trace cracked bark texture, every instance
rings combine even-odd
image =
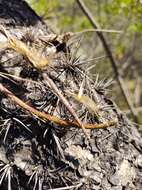
[[[134,124],[131,123],[107,97],[105,90],[105,85],[95,87],[93,81],[87,80],[85,88],[86,94],[98,102],[98,104],[110,108],[101,111],[101,119],[95,117],[88,110],[70,98],[67,97],[77,113],[80,117],[88,122],[97,123],[117,118],[118,122],[115,126],[104,129],[98,129],[86,130],[91,138],[91,143],[89,146],[81,129],[71,127],[67,128],[60,127],[51,122],[44,122],[22,109],[0,92],[0,126],[1,130],[0,139],[0,188],[3,190],[8,188],[8,184],[14,190],[20,189],[25,190],[38,189],[51,189],[64,187],[66,189],[95,190],[142,190],[142,139]],[[0,71],[16,75],[25,78],[35,80],[43,84],[40,86],[27,81],[26,82],[0,76],[0,82],[9,89],[17,96],[37,109],[43,111],[56,115],[62,118],[73,119],[66,109],[59,100],[57,96],[46,85],[41,73],[31,66],[27,60],[17,53],[11,50],[0,50],[0,61],[1,59]],[[39,16],[22,0],[0,0],[0,24],[10,31],[10,33],[16,36],[27,43],[38,43],[38,38],[50,33],[47,27]],[[62,50],[53,62],[54,69],[50,68],[45,70],[63,93],[66,97],[66,90],[72,90],[77,91],[84,77],[75,69],[79,67],[73,67],[73,72],[71,67],[67,68],[65,54]],[[9,172],[5,176],[3,172]],[[63,74],[61,70],[66,69]],[[0,40],[3,39],[1,33]],[[83,72],[83,68],[78,68]],[[30,133],[27,128],[31,131]]]

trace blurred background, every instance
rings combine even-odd
[[[122,93],[119,85],[115,79],[115,74],[109,59],[105,52],[101,42],[96,32],[90,32],[78,33],[75,40],[79,40],[80,45],[79,50],[81,58],[87,60],[94,59],[88,66],[93,78],[99,77],[99,80],[106,80],[113,79],[114,82],[112,84],[109,88],[109,96],[114,100],[121,110],[125,112],[130,119],[139,123],[142,124],[142,55],[142,1],[134,0],[83,0],[86,6],[101,29],[106,29],[110,30],[123,31],[120,33],[116,33],[108,32],[103,34],[108,44],[113,56],[115,60],[125,88],[127,92],[127,96],[136,115],[136,121],[133,117],[133,114],[131,114],[129,107]],[[85,15],[80,8],[76,0],[27,0],[31,7],[44,19],[47,24],[55,33],[60,34],[66,32],[78,32],[93,28],[89,21]]]

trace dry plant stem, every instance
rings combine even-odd
[[[36,49],[29,49],[26,44],[19,40],[13,37],[11,37],[5,29],[4,27],[0,27],[2,28],[0,29],[5,36],[7,37],[8,41],[8,48],[10,48],[14,50],[19,53],[28,58],[28,60],[32,63],[34,67],[40,70],[44,67],[48,65],[49,61],[49,58],[45,57],[40,54],[39,53]],[[51,87],[59,97],[61,101],[62,101],[69,111],[74,117],[75,119],[79,124],[82,128],[82,129],[88,140],[90,139],[90,138],[85,129],[82,123],[75,112],[72,108],[69,103],[66,99],[61,93],[58,89],[55,84],[47,75],[48,74],[43,74],[44,78],[47,80]]]
[[[101,41],[105,51],[108,56],[108,57],[110,61],[115,74],[116,78],[121,90],[126,102],[127,102],[127,104],[129,108],[130,109],[132,114],[135,121],[136,122],[138,122],[137,113],[135,110],[135,109],[131,100],[129,95],[129,92],[118,70],[117,66],[116,61],[115,61],[111,51],[103,34],[101,31],[96,31],[97,34]],[[93,16],[88,9],[82,0],[76,0],[79,6],[90,22],[92,26],[96,29],[99,29],[99,26],[94,19]]]
[[[120,30],[112,30],[106,29],[102,29],[98,28],[100,29],[86,29],[82,31],[74,33],[75,34],[79,34],[89,32],[97,32],[110,33],[118,33],[119,34],[124,32]]]
[[[32,63],[34,67],[38,69],[42,69],[49,64],[50,56],[46,57],[40,53],[39,52],[36,48],[30,48],[23,42],[15,37],[10,36],[10,35],[5,29],[2,25],[0,28],[0,31],[4,34],[7,39],[7,43],[6,44],[8,45],[4,45],[5,48],[9,48],[12,49],[21,54],[25,57],[29,59],[28,60]]]
[[[69,186],[57,188],[51,189],[48,190],[68,190],[73,189],[71,190],[76,189],[77,190],[82,184],[83,183],[78,183],[80,184]]]
[[[8,97],[14,102],[18,105],[24,109],[28,111],[34,115],[35,115],[40,119],[47,121],[50,121],[55,123],[61,126],[66,127],[81,127],[79,123],[77,122],[65,120],[63,120],[55,116],[53,116],[44,112],[41,112],[32,107],[28,105],[20,99],[17,97],[10,91],[0,83],[0,91]],[[99,124],[84,124],[84,127],[87,129],[95,129],[104,128],[108,127],[113,126],[117,123],[117,119],[115,117],[114,119],[110,121],[106,121],[105,123]]]
[[[25,77],[25,79],[21,77],[20,77],[10,74],[4,72],[0,72],[0,76],[7,78],[6,77],[8,78],[9,77],[16,79],[17,81],[30,82],[35,84],[38,85],[42,86],[42,83],[29,79],[26,79]]]
[[[84,133],[88,140],[90,139],[90,138],[86,131],[84,126],[78,117],[76,113],[73,109],[71,105],[69,103],[67,99],[65,98],[57,87],[55,83],[50,79],[46,73],[43,73],[43,77],[47,83],[49,86],[50,84],[50,86],[58,96],[59,98],[66,107],[68,110],[70,112],[77,122],[81,127]]]

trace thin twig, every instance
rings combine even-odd
[[[68,190],[76,188],[79,188],[82,184],[83,183],[78,183],[80,184],[69,186],[57,188],[51,189],[48,190]]]
[[[77,188],[81,186],[82,184],[83,183],[78,183],[80,184],[68,186],[66,187],[62,187],[51,189],[48,190],[67,190]]]
[[[4,27],[1,27],[0,30],[6,37],[8,40],[8,47],[23,55],[28,58],[28,60],[32,63],[34,67],[40,70],[44,67],[48,65],[49,61],[49,60],[51,56],[46,57],[41,55],[36,49],[29,49],[29,47],[24,43],[16,38],[12,37],[5,29]],[[90,139],[90,138],[85,129],[81,121],[74,110],[73,109],[67,100],[62,94],[58,88],[57,88],[55,83],[49,78],[47,74],[44,73],[43,76],[48,82],[50,86],[55,92],[71,114],[72,114],[75,119],[81,127],[88,140]]]
[[[50,121],[55,123],[61,126],[66,127],[71,127],[69,126],[76,127],[81,127],[81,125],[77,122],[75,121],[63,120],[55,116],[53,116],[44,112],[41,112],[30,106],[17,97],[10,91],[0,83],[0,91],[8,97],[14,102],[18,105],[24,109],[28,111],[34,115],[35,115],[40,119],[47,121]],[[104,122],[106,123],[96,124],[84,124],[84,128],[89,129],[96,129],[109,127],[113,126],[117,123],[117,119],[115,118],[109,121]]]
[[[96,31],[97,34],[101,41],[105,51],[108,56],[108,57],[110,61],[116,77],[118,83],[120,87],[122,93],[128,106],[131,111],[132,114],[135,121],[136,122],[138,122],[137,114],[134,107],[132,102],[129,97],[129,93],[127,88],[118,70],[116,62],[114,59],[114,58],[108,44],[102,32],[100,31]],[[93,27],[96,29],[97,29],[101,28],[99,26],[94,19],[93,16],[88,9],[82,0],[76,0],[76,1],[81,9],[88,19]]]
[[[35,81],[30,79],[24,78],[17,76],[7,73],[4,72],[0,72],[0,76],[7,78],[10,77],[16,79],[17,81],[30,82],[35,84],[38,85],[42,86],[42,83]]]
[[[44,78],[46,83],[49,85],[50,85],[50,86],[58,96],[59,98],[66,107],[68,110],[72,115],[81,127],[84,133],[88,140],[90,139],[90,138],[87,133],[84,126],[74,110],[66,98],[65,98],[57,87],[55,83],[50,79],[46,73],[43,73],[43,78]]]
[[[124,32],[120,30],[107,29],[103,29],[97,28],[99,29],[85,29],[85,30],[73,33],[74,34],[80,34],[90,32],[97,32],[110,33],[118,33],[119,34]]]

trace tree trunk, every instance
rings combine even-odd
[[[0,0],[0,40],[1,44],[0,57],[1,62],[0,67],[0,131],[0,176],[0,189],[24,190],[58,189],[103,190],[138,190],[142,189],[142,140],[135,126],[126,118],[106,95],[105,84],[97,85],[88,77],[84,77],[85,69],[79,64],[79,60],[73,59],[71,52],[74,51],[74,47],[69,47],[63,39],[59,40],[51,35],[48,28],[39,16],[22,0]],[[91,123],[92,127],[100,127],[100,129],[86,129],[87,134],[91,137],[89,142],[76,121],[58,94],[46,80],[46,73],[55,84],[72,106],[74,110],[84,125]],[[68,124],[61,126],[58,119],[58,122],[45,118],[38,115],[40,112],[52,115]],[[19,41],[29,50],[18,49],[12,46],[9,41],[11,38],[16,40],[16,46]],[[36,67],[34,63],[39,63],[43,58],[43,54],[49,62],[43,70]],[[15,97],[17,97],[31,107],[35,108],[38,112],[33,112],[20,105]],[[77,100],[77,94],[82,83],[84,81],[84,95],[81,100]],[[89,105],[82,100],[85,96]],[[49,46],[46,41],[51,41],[52,45]],[[38,54],[42,57],[37,62]],[[54,49],[54,54],[50,55],[49,50],[51,53]],[[16,78],[7,74],[18,76]],[[96,106],[90,105],[89,101]],[[7,33],[10,39],[6,37]]]

